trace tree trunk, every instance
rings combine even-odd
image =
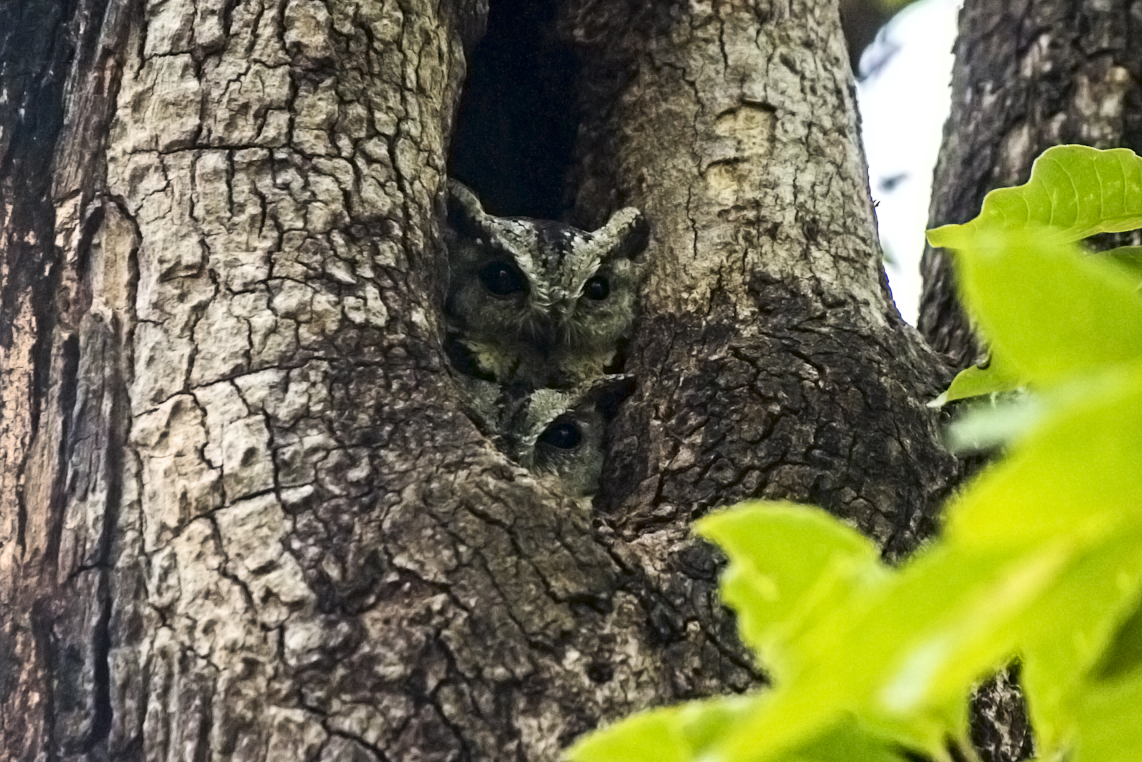
[[[755,686],[759,678],[714,595],[716,556],[686,533],[702,512],[754,496],[817,502],[866,530],[895,559],[931,531],[937,506],[961,475],[925,406],[947,375],[888,300],[856,129],[855,103],[835,3],[819,0],[705,3],[574,2],[561,9],[560,31],[581,57],[582,123],[572,171],[577,221],[595,225],[623,203],[640,207],[654,227],[640,324],[626,364],[640,386],[615,419],[604,490],[593,512],[501,455],[470,421],[441,345],[447,263],[439,235],[448,142],[465,67],[486,22],[484,2],[409,0],[77,0],[73,5],[24,0],[0,33],[3,207],[0,472],[0,744],[14,758],[253,760],[553,760],[578,733],[643,707]]]
[[[50,170],[55,138],[60,128],[63,77],[68,52],[60,43],[70,22],[60,3],[7,3],[0,11],[0,744],[14,759],[34,759],[48,737],[52,700],[43,653],[45,606],[39,592],[55,587],[51,559],[57,552],[59,502],[57,493],[60,450],[50,451],[48,442],[59,442],[61,420],[46,409],[49,396],[59,397],[58,389],[51,388],[51,372],[68,363],[68,358],[52,350],[56,288],[61,270],[54,240]]]
[[[855,522],[895,557],[931,531],[930,521],[958,471],[940,445],[926,404],[946,381],[943,369],[892,306],[880,260],[866,170],[858,142],[854,96],[834,6],[808,2],[793,6],[731,3],[680,21],[666,9],[630,11],[600,30],[602,14],[589,2],[580,11],[574,37],[587,47],[588,112],[581,143],[578,208],[589,223],[597,221],[587,211],[620,201],[644,208],[657,230],[640,325],[627,368],[643,381],[639,394],[620,416],[609,486],[601,505],[627,535],[670,528],[684,533],[691,519],[717,505],[758,497],[813,502]]]

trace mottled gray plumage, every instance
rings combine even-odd
[[[529,391],[518,385],[500,385],[472,378],[464,379],[475,418],[485,433],[512,459],[534,472],[554,474],[570,495],[587,498],[597,492],[602,471],[606,423],[613,415],[616,407],[634,390],[634,379],[628,375],[611,375],[597,378],[568,389],[547,388]]]
[[[638,287],[643,267],[635,258],[647,245],[648,227],[640,212],[632,208],[620,209],[599,231],[589,232],[552,221],[486,215],[474,194],[457,181],[448,182],[450,283],[447,305],[449,351],[455,365],[465,373],[501,383],[518,383],[530,388],[571,386],[602,374],[613,365],[621,342],[628,337],[635,317]]]

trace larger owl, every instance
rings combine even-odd
[[[486,215],[475,194],[457,181],[448,182],[450,283],[447,305],[449,351],[455,365],[466,373],[501,383],[518,383],[530,388],[571,386],[612,369],[622,341],[629,337],[635,316],[638,287],[643,268],[637,257],[646,247],[649,229],[639,210],[622,208],[599,230],[590,232],[552,221]]]
[[[632,393],[636,384],[632,376],[619,374],[599,377],[566,390],[549,388],[528,391],[517,385],[505,386],[468,378],[469,398],[477,421],[485,432],[509,457],[534,473],[554,475],[569,495],[582,498],[595,494],[599,489],[605,451],[604,442],[607,421],[612,418],[618,405]]]

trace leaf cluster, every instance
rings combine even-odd
[[[1026,185],[990,193],[975,221],[929,231],[931,243],[952,249],[962,298],[992,348],[991,364],[959,375],[942,400],[1027,388],[1017,407],[987,413],[982,428],[1002,432],[1008,450],[947,505],[942,535],[899,568],[888,567],[871,541],[819,509],[783,503],[751,503],[706,517],[695,529],[723,549],[729,561],[720,583],[723,600],[737,612],[741,637],[770,671],[773,686],[744,696],[723,697],[644,712],[581,741],[568,754],[573,762],[888,762],[923,756],[950,761],[953,746],[969,756],[967,706],[973,685],[1014,658],[1019,660],[1040,759],[1103,762],[1133,760],[1142,745],[1142,422],[1142,311],[1136,250],[1092,255],[1079,246],[1087,236],[1142,227],[1142,160],[1129,151],[1060,146],[1041,155]]]

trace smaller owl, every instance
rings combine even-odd
[[[449,353],[456,368],[468,374],[502,383],[519,383],[529,387],[569,387],[612,369],[622,342],[629,337],[635,316],[638,290],[643,268],[636,258],[647,246],[649,229],[641,213],[632,208],[621,209],[598,231],[588,232],[554,221],[486,215],[474,193],[456,181],[448,182],[450,283],[447,304]]]
[[[554,474],[570,495],[577,497],[589,497],[598,491],[603,466],[606,425],[620,403],[632,393],[635,383],[630,375],[612,375],[598,378],[566,390],[549,388],[529,391],[519,386],[502,386],[474,379],[465,382],[477,421],[486,434],[511,458],[532,472]]]

